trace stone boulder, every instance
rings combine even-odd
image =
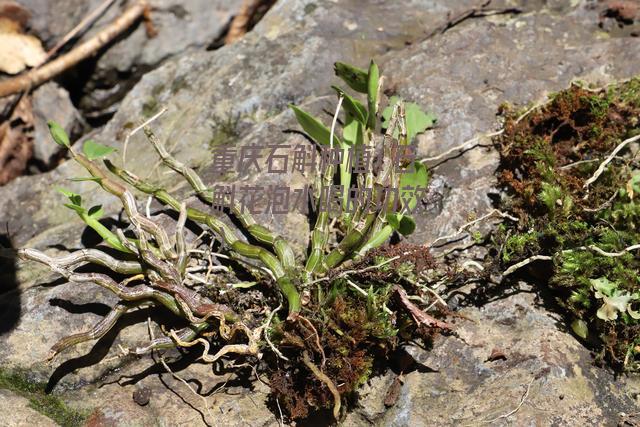
[[[157,133],[177,158],[198,168],[209,185],[216,182],[211,166],[211,149],[219,145],[306,143],[301,135],[284,131],[298,128],[287,104],[296,103],[321,116],[334,108],[332,63],[339,60],[365,66],[374,57],[389,78],[392,91],[438,115],[438,127],[419,138],[420,155],[433,156],[499,126],[495,115],[501,102],[511,102],[523,107],[579,78],[601,84],[640,73],[640,48],[635,39],[604,37],[598,27],[598,15],[587,2],[565,1],[544,2],[506,3],[508,13],[476,14],[452,26],[446,24],[477,2],[412,0],[401,7],[392,2],[280,0],[256,27],[239,42],[215,51],[186,52],[149,73],[127,94],[114,116],[94,139],[121,150],[111,157],[121,164],[124,138],[137,123],[164,108],[168,111],[152,124]],[[535,304],[530,289],[478,308],[466,308],[456,336],[438,340],[423,362],[437,373],[417,372],[406,373],[397,404],[387,412],[379,404],[395,377],[374,378],[363,393],[360,407],[346,419],[347,425],[454,425],[486,422],[526,424],[616,424],[620,412],[633,412],[637,387],[629,380],[618,381],[599,367],[545,307]],[[0,305],[21,306],[20,314],[0,337],[0,367],[28,369],[34,379],[44,381],[71,406],[96,409],[95,417],[116,425],[186,422],[193,426],[211,421],[202,401],[151,358],[135,360],[119,357],[118,344],[127,347],[148,339],[146,317],[162,316],[161,312],[136,312],[121,320],[121,332],[64,352],[52,366],[41,363],[50,346],[63,335],[90,327],[114,302],[114,298],[96,287],[64,283],[38,265],[20,263],[14,266],[14,287],[0,297]],[[13,247],[34,247],[56,253],[84,246],[83,227],[52,187],[65,186],[104,208],[115,220],[118,210],[113,197],[97,192],[91,183],[68,181],[84,173],[71,161],[46,174],[20,178],[0,189],[0,218],[7,222]],[[418,218],[418,232],[410,239],[421,244],[453,232],[473,215],[479,216],[490,210],[498,154],[486,144],[431,167],[436,178],[447,191],[438,210]],[[171,369],[208,396],[207,403],[218,425],[277,425],[277,420],[265,404],[264,387],[254,381],[257,392],[246,391],[238,380],[219,388],[227,379],[207,366],[178,364]],[[180,193],[189,190],[157,165],[156,155],[141,134],[130,138],[125,167]],[[304,250],[308,228],[301,214],[259,218]],[[251,175],[229,177],[247,183],[285,182],[292,186],[306,181],[304,176]],[[133,403],[132,395],[139,387],[147,387],[153,396],[146,407]],[[486,361],[494,347],[505,351],[506,360]],[[527,397],[518,411],[510,414],[527,390]]]

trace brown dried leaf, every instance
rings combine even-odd
[[[40,41],[35,36],[13,33],[0,33],[0,71],[10,74],[16,74],[22,71],[27,67],[34,67],[43,63],[46,57],[44,50]]]
[[[39,39],[31,35],[23,34],[23,30],[30,17],[29,12],[21,6],[14,2],[6,1],[0,1],[0,71],[10,74],[16,74],[22,71],[27,67],[34,67],[43,63],[46,58],[46,54]]]
[[[394,380],[389,387],[386,394],[383,402],[386,407],[390,407],[395,405],[400,397],[400,393],[402,389],[402,386],[404,382],[402,376],[397,376]]]
[[[13,23],[14,27],[17,25],[17,32],[22,32],[22,29],[26,26],[28,22],[31,17],[31,14],[28,10],[18,3],[14,1],[4,0],[0,0],[0,18],[5,18],[9,21]]]
[[[453,330],[452,325],[434,318],[424,312],[409,300],[405,290],[398,286],[395,286],[394,289],[398,296],[401,304],[411,315],[416,323],[429,327],[434,327],[446,330]]]
[[[23,96],[14,109],[9,119],[0,124],[0,185],[3,185],[18,176],[22,175],[26,168],[28,160],[32,157],[34,121],[32,110],[31,99],[27,96]]]
[[[640,2],[632,0],[610,0],[605,3],[606,6],[602,14],[604,16],[611,17],[623,22],[632,23],[637,16],[640,8]]]
[[[493,348],[490,355],[489,356],[486,360],[486,361],[507,360],[507,356],[506,356],[505,352],[497,348]]]

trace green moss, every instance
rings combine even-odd
[[[317,4],[313,3],[308,3],[304,8],[304,14],[306,15],[310,14],[318,8]]]
[[[397,268],[397,274],[401,277],[408,279],[406,280],[414,281],[416,280],[415,267],[413,263],[404,261],[406,262],[401,263]]]
[[[589,105],[591,114],[597,119],[601,119],[607,116],[610,106],[611,101],[608,95],[604,96],[592,95],[594,96],[585,97],[584,100]]]
[[[143,104],[142,109],[142,113],[145,118],[149,118],[155,114],[158,110],[159,104],[156,98],[148,98]]]
[[[617,87],[618,96],[621,101],[632,105],[640,108],[640,77],[635,77],[626,83]]]
[[[171,93],[174,94],[182,90],[190,87],[185,76],[180,76],[173,80],[173,81],[171,85]]]
[[[212,127],[213,133],[208,144],[211,149],[223,145],[231,144],[237,141],[239,137],[238,125],[240,120],[240,115],[230,115],[225,118],[215,118]]]
[[[355,383],[355,388],[359,387],[367,382],[371,376],[373,372],[373,362],[372,358],[368,358],[364,361],[363,366],[363,371],[358,378]]]
[[[151,91],[151,94],[154,98],[158,96],[164,91],[165,87],[166,86],[162,83],[161,83],[154,86]]]
[[[510,194],[502,208],[520,216],[519,223],[510,223],[497,230],[491,240],[500,249],[501,270],[533,255],[551,255],[555,263],[549,283],[570,324],[580,324],[581,337],[598,336],[603,344],[602,354],[608,362],[621,369],[629,369],[635,362],[640,368],[640,357],[635,351],[629,356],[628,349],[640,340],[640,315],[633,314],[640,308],[640,258],[624,249],[640,243],[640,170],[629,151],[621,151],[598,178],[585,186],[600,164],[622,140],[639,131],[637,118],[640,114],[640,80],[635,79],[600,91],[587,90],[575,85],[555,95],[551,101],[516,123],[516,116],[507,116],[505,130],[498,143],[501,152],[500,181]],[[606,281],[614,288],[604,290],[595,286]]]
[[[29,400],[29,407],[48,417],[60,425],[65,427],[82,426],[89,415],[89,412],[80,411],[69,408],[59,397],[45,393],[46,384],[33,381],[28,378],[27,372],[17,370],[11,371],[0,368],[0,388],[9,390]]]
[[[529,251],[536,251],[539,247],[538,242],[538,238],[535,233],[521,233],[512,236],[507,239],[504,245],[502,256],[503,261],[507,262],[516,257],[521,256]]]

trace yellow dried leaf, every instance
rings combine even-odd
[[[13,110],[9,118],[0,124],[0,185],[3,185],[14,178],[23,174],[27,166],[27,163],[32,154],[34,121],[30,96],[23,96]]]
[[[30,16],[29,12],[21,6],[14,2],[0,1],[0,71],[10,74],[16,74],[22,71],[27,67],[34,67],[43,63],[46,58],[46,54],[39,39],[34,36],[23,33],[23,30]]]
[[[0,33],[0,71],[11,74],[16,74],[28,67],[34,67],[40,65],[46,59],[46,54],[40,41],[35,37],[30,35],[11,33]]]

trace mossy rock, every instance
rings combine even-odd
[[[518,216],[520,221],[515,225],[504,225],[495,232],[494,241],[500,250],[498,265],[502,270],[533,255],[546,255],[553,259],[553,268],[549,282],[554,295],[576,334],[596,347],[598,356],[620,370],[636,370],[640,365],[640,315],[635,312],[640,306],[640,263],[633,248],[640,240],[640,204],[637,199],[640,188],[640,166],[637,160],[638,147],[630,140],[611,158],[611,153],[623,142],[640,133],[640,79],[635,78],[601,89],[589,89],[577,84],[554,95],[545,104],[525,115],[506,110],[505,131],[496,141],[501,157],[498,180],[506,195],[501,202],[502,208]]]

